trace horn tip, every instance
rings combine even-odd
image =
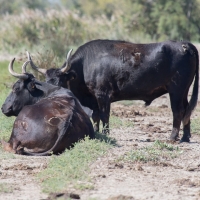
[[[30,54],[27,50],[26,52],[27,56],[29,59],[30,61],[31,59]]]

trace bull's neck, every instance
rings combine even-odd
[[[35,82],[37,90],[37,94],[39,94],[37,97],[36,95],[34,99],[36,102],[42,99],[53,95],[54,92],[60,88],[59,86],[55,86],[44,82],[38,81]]]

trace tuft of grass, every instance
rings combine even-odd
[[[110,137],[106,134],[98,133],[100,132],[95,132],[95,138],[100,141],[105,142],[112,145],[116,145],[117,142],[115,138]]]
[[[162,142],[158,140],[157,139],[154,143],[154,146],[161,150],[175,151],[173,150],[178,151],[179,151],[179,147],[177,145],[176,147],[172,145],[165,142]]]
[[[56,192],[60,192],[64,191],[68,186],[80,189],[93,189],[92,184],[89,175],[88,175],[90,170],[89,167],[91,163],[95,161],[97,157],[104,155],[109,148],[111,148],[111,144],[104,141],[100,141],[96,139],[90,141],[86,136],[85,140],[81,140],[80,142],[76,143],[72,149],[66,151],[62,154],[58,156],[53,155],[46,169],[38,174],[38,177],[41,182],[44,192],[49,193],[53,191]]]
[[[200,125],[199,121],[200,123],[200,118],[195,119],[191,120],[191,129],[192,133],[195,133],[200,134]]]
[[[119,161],[129,161],[133,162],[137,161],[142,162],[158,162],[172,159],[178,156],[180,152],[179,148],[167,143],[159,141],[155,141],[153,145],[148,147],[144,147],[136,150],[133,150],[127,153],[123,156],[119,158]]]

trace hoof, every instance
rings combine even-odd
[[[169,140],[170,141],[174,142],[179,141],[179,137],[170,137]]]
[[[190,139],[188,138],[182,138],[179,143],[185,142],[189,143],[190,141]]]
[[[175,143],[179,142],[179,137],[175,136],[177,137],[173,137],[171,136],[167,141],[167,143],[175,144]]]
[[[94,132],[99,132],[99,128],[98,128],[95,126],[93,126]]]
[[[102,132],[102,134],[106,134],[105,135],[109,134],[109,129],[103,129]]]

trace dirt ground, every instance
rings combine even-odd
[[[125,128],[123,127],[111,130],[110,136],[116,139],[117,145],[108,152],[105,156],[100,158],[91,165],[91,175],[94,185],[94,190],[78,191],[69,191],[80,195],[80,199],[87,200],[91,199],[106,200],[110,200],[153,199],[158,200],[162,199],[177,200],[196,200],[200,198],[200,134],[193,134],[190,143],[175,144],[184,152],[176,158],[158,164],[150,163],[130,163],[126,162],[118,164],[114,161],[120,156],[131,150],[150,145],[156,140],[166,141],[170,135],[172,127],[172,115],[167,94],[155,100],[150,107],[144,108],[143,103],[137,102],[133,105],[127,106],[117,103],[112,104],[112,110],[111,114],[121,118],[125,118],[135,125]],[[4,160],[0,165],[0,184],[4,183],[8,183],[12,185],[12,193],[4,193],[0,194],[0,199],[4,200],[11,199],[19,200],[40,199],[47,199],[47,195],[42,193],[39,185],[34,175],[41,170],[46,167],[49,157],[32,157],[18,156],[14,159]],[[200,112],[197,108],[191,118],[200,117]]]
[[[167,96],[164,96],[154,101],[150,107],[146,108],[141,105],[126,107],[115,103],[112,107],[112,113],[122,117],[123,116],[134,122],[134,127],[132,128],[112,130],[110,135],[117,139],[118,146],[110,151],[108,155],[96,161],[92,166],[92,177],[94,178],[95,190],[85,192],[81,195],[82,199],[87,200],[89,196],[98,199],[107,199],[111,200],[128,199],[155,199],[153,200],[167,199],[171,200],[174,199],[181,200],[196,199],[194,200],[200,199],[200,144],[200,135],[193,135],[190,143],[176,144],[184,152],[176,158],[157,165],[150,163],[128,163],[116,164],[115,160],[121,155],[123,155],[130,150],[150,145],[156,140],[166,141],[170,135],[172,124],[172,116]],[[198,117],[200,113],[196,112],[193,117]],[[131,116],[131,113],[135,113],[135,117]]]

